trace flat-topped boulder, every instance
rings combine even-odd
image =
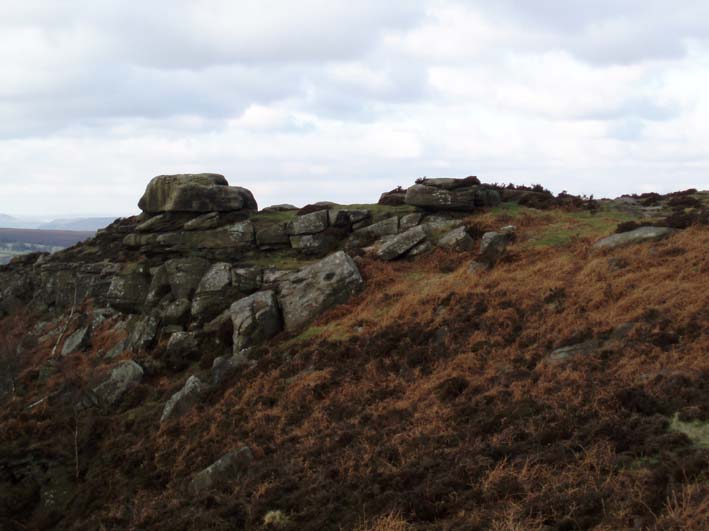
[[[429,210],[472,211],[480,207],[493,206],[500,202],[500,195],[496,190],[480,185],[479,180],[473,176],[463,179],[451,179],[447,178],[433,179],[423,179],[407,189],[404,200],[406,204]]]
[[[244,188],[236,186],[230,186],[223,175],[209,173],[194,174],[160,175],[151,180],[138,204],[139,208],[149,214],[158,214],[166,212],[190,212],[197,213],[238,211],[242,210],[257,211],[257,204],[251,192]]]

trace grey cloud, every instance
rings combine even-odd
[[[642,120],[632,117],[621,119],[615,122],[611,122],[608,129],[607,137],[622,141],[636,141],[641,139],[645,130],[645,125]]]
[[[705,39],[709,37],[709,28],[706,23],[709,18],[709,4],[703,1],[689,0],[673,6],[662,0],[543,0],[532,2],[524,0],[502,0],[493,3],[474,0],[466,3],[477,7],[498,24],[509,25],[512,21],[523,31],[538,31],[537,44],[542,47],[566,50],[582,60],[596,64],[630,64],[653,60],[674,59],[685,56],[689,39]]]
[[[681,110],[676,106],[665,104],[661,104],[647,97],[634,97],[621,102],[616,106],[610,107],[592,112],[579,114],[577,118],[581,119],[604,120],[613,120],[621,118],[631,118],[635,120],[660,121],[667,121],[677,117],[681,114]]]
[[[214,1],[209,8],[201,2],[159,0],[143,3],[140,8],[106,0],[65,4],[65,9],[50,8],[51,18],[30,0],[26,7],[17,7],[7,19],[0,20],[0,33],[3,27],[30,27],[46,51],[40,64],[26,64],[22,69],[42,71],[47,78],[30,86],[6,89],[0,109],[0,137],[40,135],[68,126],[102,124],[105,120],[119,117],[156,119],[194,114],[218,123],[243,112],[248,106],[286,100],[299,101],[302,109],[323,114],[366,118],[371,102],[409,100],[422,94],[426,66],[396,62],[386,71],[391,85],[379,91],[333,79],[327,73],[329,65],[344,61],[367,61],[385,31],[403,30],[415,24],[423,14],[421,0],[391,2],[331,0],[306,0],[296,3],[268,0],[238,2]],[[82,53],[75,43],[77,30],[90,48],[93,44],[97,53]],[[6,47],[12,48],[13,42],[7,37]]]

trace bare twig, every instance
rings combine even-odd
[[[74,445],[75,467],[75,472],[76,480],[79,481],[79,460],[78,437],[78,416],[75,407],[74,409]]]
[[[60,334],[53,348],[51,353],[51,357],[55,356],[57,349],[67,329],[75,311],[77,301],[78,287],[78,283],[75,279],[74,286],[74,298],[72,306],[69,315],[66,319],[64,325]]]

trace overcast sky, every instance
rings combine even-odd
[[[381,192],[423,176],[477,176],[488,182],[542,183],[550,189],[603,196],[709,186],[709,2],[684,0],[673,5],[665,0],[543,0],[452,1],[384,0],[151,0],[139,3],[122,0],[1,0],[0,17],[0,212],[15,214],[131,214],[150,177],[160,174],[210,171],[224,174],[231,183],[252,189],[260,205],[285,202],[299,204],[321,200],[344,202],[376,201]]]

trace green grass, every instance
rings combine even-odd
[[[296,216],[297,210],[293,210],[289,211],[261,212],[259,212],[250,216],[251,221],[256,224],[262,223],[263,225],[284,222],[288,222]]]
[[[503,216],[513,218],[518,217],[522,213],[526,211],[530,212],[534,212],[534,210],[519,205],[518,203],[504,202],[492,208],[490,212],[497,217]]]
[[[671,431],[685,434],[696,446],[703,448],[709,448],[709,422],[694,421],[686,422],[679,420],[678,414],[675,414],[670,423],[669,430]]]
[[[297,269],[317,261],[317,258],[305,258],[298,254],[297,250],[289,249],[284,249],[275,251],[261,252],[246,257],[243,261],[244,265],[248,265],[262,267],[270,267],[278,269],[287,270]]]
[[[409,205],[398,205],[394,206],[374,204],[352,204],[348,205],[339,205],[335,208],[354,210],[369,210],[373,216],[384,214],[401,215],[417,212],[416,207]]]
[[[618,223],[629,221],[637,218],[627,212],[615,211],[600,211],[594,214],[587,211],[572,212],[554,211],[548,211],[543,214],[551,218],[550,223],[539,229],[535,235],[527,241],[527,245],[531,247],[558,247],[567,245],[575,239],[580,238],[599,238],[614,233]]]
[[[358,333],[354,330],[346,329],[340,322],[332,322],[321,326],[310,326],[297,335],[283,342],[281,346],[287,348],[310,341],[315,338],[326,339],[332,341],[343,341]]]

